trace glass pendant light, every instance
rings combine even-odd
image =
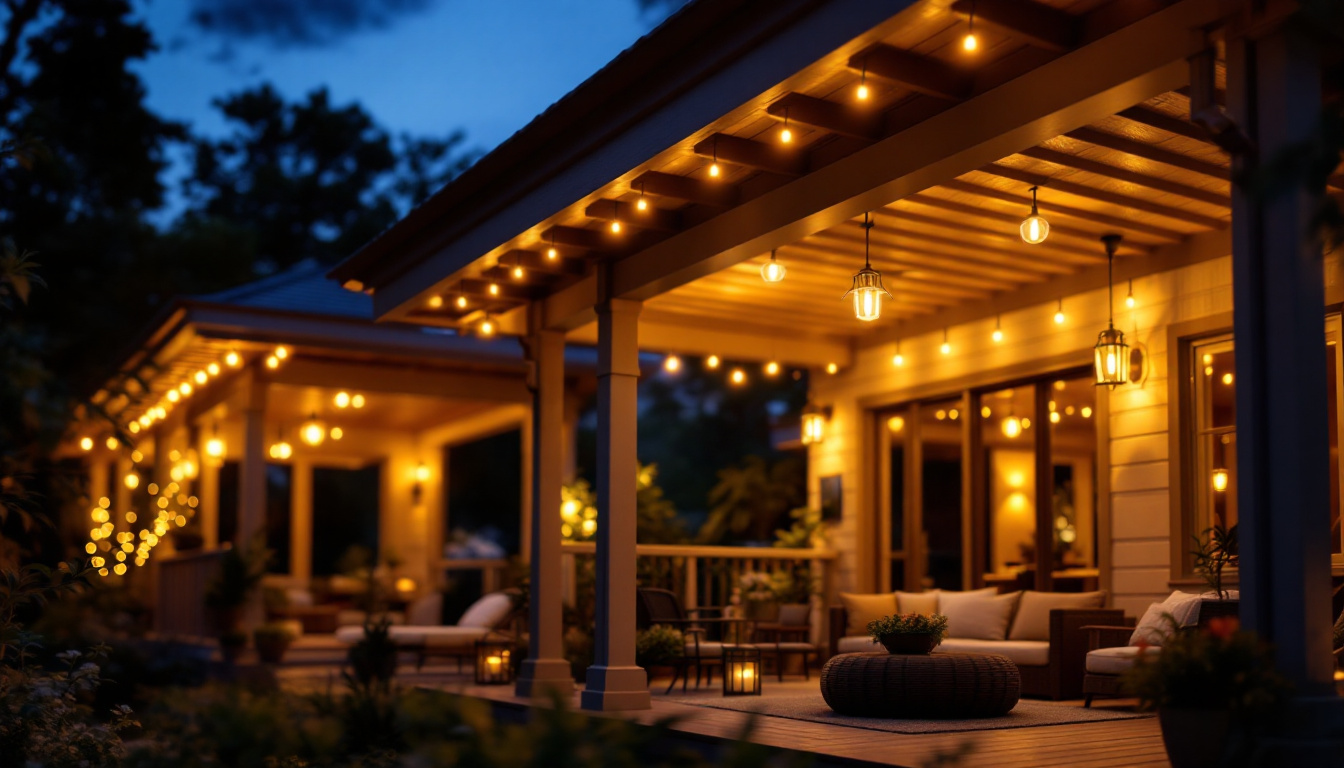
[[[968,21],[968,31],[962,41],[963,49],[968,52],[974,52],[978,47],[978,40],[974,32],[974,1],[972,3]]]
[[[1115,328],[1113,322],[1113,262],[1115,253],[1121,240],[1121,234],[1108,234],[1101,237],[1106,249],[1108,260],[1108,328],[1100,333],[1094,350],[1095,382],[1098,387],[1104,385],[1113,389],[1117,386],[1129,382],[1129,348],[1125,340],[1123,332]]]
[[[718,178],[721,174],[721,169],[717,161],[717,134],[712,141],[712,162],[708,170],[709,177]]]
[[[1038,213],[1037,196],[1038,187],[1034,186],[1030,190],[1033,198],[1030,215],[1022,221],[1020,228],[1021,239],[1028,244],[1038,244],[1045,241],[1048,236],[1050,228],[1048,221]]]
[[[760,270],[761,276],[763,280],[769,283],[775,283],[783,280],[787,271],[785,266],[777,261],[776,250],[772,248],[770,261],[762,266]]]
[[[300,437],[304,443],[315,447],[323,443],[327,436],[327,425],[322,421],[313,412],[308,421],[304,423],[300,429]]]
[[[883,297],[892,298],[891,294],[883,287],[880,273],[870,267],[870,230],[875,225],[866,212],[863,225],[865,232],[865,267],[854,275],[852,287],[844,296],[853,296],[855,316],[861,321],[870,322],[880,318]]]

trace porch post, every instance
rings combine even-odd
[[[527,346],[531,363],[533,402],[532,406],[530,548],[529,650],[516,685],[517,696],[532,696],[551,691],[569,693],[574,689],[570,666],[564,656],[563,641],[560,507],[562,478],[564,382],[564,332],[537,328],[531,333]]]
[[[595,664],[589,668],[581,707],[591,710],[626,710],[651,708],[646,672],[635,664],[637,436],[637,384],[639,374],[637,336],[638,316],[641,306],[638,302],[608,299],[597,306],[599,332],[597,468],[598,526],[596,560]]]
[[[1238,181],[1242,173],[1256,170],[1257,158],[1268,159],[1314,132],[1321,112],[1319,42],[1301,19],[1291,19],[1266,29],[1227,35],[1228,106],[1233,118],[1258,146],[1258,155],[1236,155],[1233,170],[1233,257],[1237,427],[1236,444],[1241,552],[1240,579],[1242,623],[1274,646],[1276,663],[1293,684],[1299,701],[1326,695],[1339,705],[1332,693],[1328,434],[1324,411],[1326,373],[1322,248],[1309,223],[1322,190],[1295,188],[1259,196]]]
[[[243,416],[243,448],[240,472],[239,508],[234,543],[234,547],[246,547],[250,545],[252,536],[265,530],[266,480],[265,416],[267,384],[254,369],[251,374],[252,379],[244,384],[247,388]]]

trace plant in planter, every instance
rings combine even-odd
[[[1229,568],[1236,568],[1239,563],[1239,539],[1237,526],[1225,527],[1217,523],[1195,538],[1196,547],[1192,552],[1195,570],[1204,578],[1211,591],[1215,593],[1218,599],[1228,599],[1228,592],[1223,587],[1224,571]]]
[[[1268,648],[1252,633],[1240,631],[1236,618],[1217,618],[1206,627],[1175,628],[1157,655],[1140,655],[1124,681],[1139,698],[1142,709],[1157,708],[1163,737],[1173,768],[1198,768],[1235,764],[1234,757],[1252,755],[1255,740],[1287,690],[1287,682],[1274,669]]]
[[[928,654],[939,645],[947,634],[948,618],[941,614],[928,615],[913,613],[888,616],[872,621],[868,625],[869,634],[892,654]]]
[[[732,598],[733,603],[742,607],[744,616],[750,619],[769,621],[774,620],[778,613],[779,589],[780,583],[771,574],[749,571],[740,576]]]
[[[287,622],[269,622],[256,628],[253,633],[253,639],[259,656],[262,662],[272,664],[280,664],[287,650],[296,638],[294,631]]]
[[[680,630],[666,625],[655,624],[648,629],[638,632],[636,636],[636,664],[647,669],[660,666],[667,666],[675,663],[684,656],[685,636]]]
[[[222,633],[219,638],[219,643],[223,660],[230,664],[236,663],[246,648],[248,638],[246,633],[238,630],[230,630]]]

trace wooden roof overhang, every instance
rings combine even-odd
[[[601,297],[642,300],[641,345],[674,350],[691,326],[730,354],[760,357],[760,336],[790,334],[789,363],[814,364],[847,359],[854,348],[894,339],[894,323],[859,324],[839,299],[863,258],[862,215],[877,216],[872,255],[898,297],[890,313],[909,334],[1106,285],[1104,254],[1096,238],[1111,230],[1125,234],[1117,279],[1228,254],[1230,193],[1228,158],[1189,120],[1188,59],[1214,45],[1205,35],[1237,7],[1219,0],[975,0],[980,49],[973,57],[959,49],[970,1],[924,0],[912,3],[735,3],[731,13],[757,12],[760,22],[734,30],[733,58],[714,57],[695,45],[669,53],[691,25],[707,23],[710,3],[694,3],[481,162],[502,177],[497,196],[466,175],[331,273],[349,287],[372,292],[379,317],[457,326],[472,321],[484,310],[512,317],[511,329],[523,330],[522,309],[532,307],[544,325],[590,337],[593,308]],[[611,69],[661,58],[675,58],[686,77],[674,87],[666,73],[648,74],[650,96],[631,105]],[[1029,208],[1031,186],[1037,186],[1053,232],[1045,244],[1029,247],[1016,234]],[[547,153],[567,158],[521,189],[509,187],[525,163]],[[773,248],[788,262],[789,280],[766,286],[755,272]],[[852,94],[862,77],[874,93],[861,105]],[[785,118],[796,138],[786,147],[776,137]],[[465,312],[454,308],[458,294],[469,299]],[[542,140],[531,157],[519,148]],[[713,161],[724,170],[717,178],[707,172]]]

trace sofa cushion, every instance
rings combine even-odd
[[[1102,591],[1081,593],[1059,593],[1028,590],[1023,592],[1008,636],[1008,640],[1041,640],[1048,641],[1050,637],[1050,611],[1054,609],[1094,609],[1101,608],[1105,601],[1106,592]]]
[[[441,626],[391,626],[389,630],[389,638],[398,645],[424,645],[434,647],[447,647],[470,646],[477,640],[485,637],[490,630],[482,628],[449,627]],[[345,626],[338,629],[335,636],[338,641],[347,645],[353,645],[364,638],[364,628],[360,626]]]
[[[939,596],[939,613],[948,617],[948,636],[954,638],[980,639],[1001,641],[1005,639],[1012,614],[1019,597],[1019,592],[993,596],[982,593],[970,592],[963,593],[941,592]]]
[[[864,636],[847,636],[838,639],[837,646],[837,653],[857,653],[874,652],[884,650],[881,645],[876,645],[874,639],[866,635]]]
[[[846,610],[847,617],[846,636],[866,635],[868,622],[898,613],[895,593],[861,594],[841,592],[839,596]]]
[[[423,626],[428,625],[442,625],[442,615],[443,597],[442,593],[435,591],[416,599],[406,608],[406,624]]]
[[[493,629],[503,622],[513,609],[513,601],[509,595],[501,592],[496,592],[482,596],[467,609],[458,620],[457,626],[462,627]]]
[[[1049,662],[1049,643],[1045,641],[1034,641],[990,640],[959,638],[947,638],[934,652],[956,653],[996,654],[1006,656],[1019,666],[1046,666]]]
[[[934,589],[918,593],[898,591],[895,594],[897,601],[898,611],[904,614],[911,613],[927,615],[938,613],[938,597],[940,590]]]
[[[1141,655],[1155,655],[1161,651],[1157,648],[1143,648],[1136,646],[1118,646],[1102,648],[1091,651],[1086,655],[1085,668],[1088,673],[1108,675],[1119,675],[1131,668],[1137,658]]]
[[[1182,627],[1194,625],[1198,618],[1200,595],[1174,591],[1163,603],[1153,603],[1148,608],[1131,635],[1129,645],[1133,646],[1141,643],[1160,646],[1171,632],[1171,621]],[[1172,619],[1167,619],[1168,613]]]

